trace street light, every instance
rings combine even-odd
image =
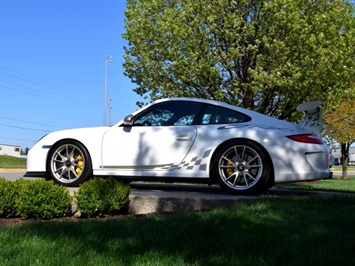
[[[112,57],[113,56],[109,55],[105,57],[105,78],[104,95],[104,114],[103,125],[106,126],[107,122],[107,76],[108,62],[112,62]]]

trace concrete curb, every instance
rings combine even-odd
[[[196,211],[206,211],[218,208],[228,208],[235,204],[242,202],[248,202],[260,198],[256,196],[240,196],[228,194],[222,190],[219,186],[195,185],[165,184],[131,184],[131,192],[129,196],[130,202],[128,213],[132,215],[150,214],[157,213],[178,213]],[[79,188],[68,188],[72,196],[77,189]]]
[[[193,211],[205,211],[220,208],[228,208],[238,203],[255,201],[259,199],[264,195],[258,196],[248,196],[232,195],[225,192],[218,186],[194,185],[171,185],[167,184],[151,185],[143,184],[130,185],[133,189],[130,198],[129,214],[136,214],[163,213],[179,213]],[[265,195],[286,196],[308,196],[323,197],[346,196],[350,196],[355,197],[355,193],[346,193],[323,191],[300,190],[284,189],[277,189],[273,188],[268,190]]]
[[[130,197],[130,204],[128,213],[132,215],[150,214],[157,213],[178,213],[196,211],[206,211],[218,208],[228,208],[238,203],[255,201],[263,196],[248,196],[232,195],[227,193],[217,186],[182,184],[163,184],[135,183],[130,185],[131,189]],[[273,188],[268,190],[264,197],[268,195],[279,196],[308,196],[323,197],[346,196],[355,196],[355,193],[344,193],[324,191],[303,190],[283,189],[277,189]],[[79,188],[68,188],[72,195]]]
[[[148,197],[136,196],[132,195],[134,196],[130,196],[130,202],[129,213],[132,214],[164,213],[179,213],[193,211],[205,211],[214,209],[219,208],[227,208],[239,202],[242,202],[254,200],[258,197],[248,197],[241,199],[239,198],[234,200],[232,199],[221,199],[191,198],[172,198],[164,197],[166,198]]]

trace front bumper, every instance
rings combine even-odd
[[[27,171],[24,175],[24,177],[29,177],[40,178],[44,178],[45,176],[45,172],[37,172]]]

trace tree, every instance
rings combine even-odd
[[[342,178],[345,179],[347,178],[347,168],[349,160],[349,150],[352,143],[355,143],[355,120],[354,109],[355,103],[355,99],[344,101],[339,104],[338,108],[328,111],[324,116],[327,128],[327,133],[335,139],[340,143],[341,150],[342,172]]]
[[[349,85],[355,80],[355,57],[354,50],[355,34],[353,5],[345,0],[276,0],[272,1],[260,0],[127,0],[125,25],[126,31],[122,36],[129,42],[125,48],[124,63],[125,73],[137,87],[133,90],[145,99],[154,100],[161,97],[184,96],[219,100],[254,110],[283,119],[295,120],[295,106],[304,101],[317,100],[337,104],[347,92]]]

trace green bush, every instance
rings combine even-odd
[[[72,203],[73,199],[66,187],[58,186],[52,181],[48,181],[41,179],[33,181],[21,179],[12,182],[0,177],[0,217],[15,218],[13,217],[50,219],[56,217],[64,217],[72,214]],[[121,213],[127,209],[129,205],[129,199],[130,187],[112,178],[106,179],[94,179],[87,182],[82,185],[77,193],[75,192],[77,207],[83,217],[102,216],[109,214],[110,215]]]
[[[15,193],[15,187],[12,182],[9,181],[4,178],[0,178],[0,217],[10,217],[14,215],[13,200]]]
[[[129,199],[130,187],[110,177],[106,179],[96,178],[88,181],[82,184],[78,192],[75,192],[75,197],[77,201],[77,207],[80,212],[82,216],[87,217],[111,215],[117,214],[127,210],[129,205]]]
[[[0,186],[3,186],[0,189],[1,197],[1,201],[3,208],[2,213],[0,209],[0,215],[4,217],[36,218],[47,219],[58,217],[62,217],[70,215],[72,213],[71,208],[73,199],[68,190],[64,187],[58,186],[52,181],[48,181],[41,179],[33,181],[21,179],[19,179],[14,182],[6,181],[7,182],[1,181]]]
[[[13,182],[9,181],[3,178],[1,178],[0,185],[0,217],[7,217],[9,218],[18,217],[18,211],[16,207],[16,202],[22,201],[21,200],[21,194],[20,192],[25,185],[25,181],[23,179],[17,180],[19,181]]]

